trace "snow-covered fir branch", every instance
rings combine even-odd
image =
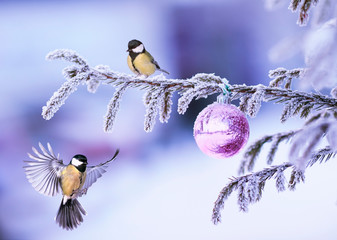
[[[60,49],[47,54],[47,59],[63,59],[77,64],[65,68],[63,72],[66,82],[56,91],[43,109],[42,115],[46,119],[51,119],[71,93],[75,92],[79,85],[86,84],[88,91],[94,93],[102,83],[113,86],[116,90],[107,107],[104,130],[108,132],[112,130],[114,121],[123,95],[128,88],[138,88],[145,91],[143,100],[146,110],[144,127],[147,132],[152,130],[158,115],[161,122],[167,122],[170,116],[172,104],[172,94],[177,91],[180,96],[178,103],[178,112],[181,114],[185,113],[190,103],[194,99],[205,98],[210,95],[223,92],[224,83],[232,93],[231,100],[240,99],[240,109],[251,117],[255,117],[259,111],[262,103],[271,101],[284,105],[284,109],[281,115],[281,122],[285,121],[290,117],[300,114],[301,117],[306,118],[313,113],[302,129],[266,136],[252,144],[245,153],[240,168],[240,174],[252,170],[259,153],[266,143],[272,142],[267,159],[267,164],[272,164],[279,145],[283,141],[293,139],[290,150],[289,162],[279,166],[269,168],[259,172],[234,179],[220,194],[216,206],[215,215],[219,210],[222,203],[233,190],[238,190],[238,201],[241,210],[246,211],[249,204],[260,199],[262,195],[262,190],[266,181],[276,174],[278,190],[281,191],[285,189],[283,171],[290,166],[296,166],[289,182],[289,188],[294,189],[297,182],[304,179],[304,166],[311,165],[314,160],[308,161],[308,157],[323,136],[326,136],[330,145],[327,152],[320,152],[330,157],[334,154],[328,151],[337,151],[337,141],[334,137],[337,133],[336,115],[337,110],[336,87],[331,92],[332,98],[318,93],[312,93],[302,92],[290,89],[292,78],[299,78],[307,71],[303,69],[297,69],[289,70],[280,68],[270,71],[269,76],[273,79],[268,87],[261,84],[255,86],[237,85],[229,85],[226,79],[210,74],[200,73],[189,79],[167,79],[162,75],[146,78],[120,73],[113,71],[107,66],[99,65],[93,68],[74,51]],[[214,217],[213,221],[218,222],[219,217]]]
[[[299,159],[296,154],[298,150],[302,153],[307,152],[307,154],[311,154],[311,150],[321,141],[323,136],[326,136],[331,148],[337,150],[337,141],[334,136],[337,134],[337,111],[322,110],[311,116],[305,123],[303,128],[286,132],[277,133],[272,135],[266,135],[249,146],[243,156],[239,170],[239,174],[243,174],[247,171],[249,172],[253,170],[256,161],[261,150],[267,143],[271,142],[271,146],[268,153],[266,163],[270,166],[273,162],[280,143],[289,141],[295,136],[296,136],[291,145],[291,154],[289,159]],[[302,157],[306,157],[304,161],[308,159],[308,155]]]
[[[88,91],[94,93],[101,83],[112,85],[116,90],[108,105],[105,120],[104,130],[108,132],[112,130],[114,121],[119,108],[120,102],[124,92],[129,88],[138,88],[146,91],[144,95],[144,103],[146,107],[146,112],[144,126],[145,131],[149,132],[153,129],[158,113],[160,122],[167,122],[170,116],[172,103],[171,97],[175,91],[181,96],[178,101],[178,111],[181,115],[185,113],[190,103],[193,99],[206,98],[207,96],[223,91],[219,85],[228,81],[212,74],[197,74],[189,79],[166,79],[164,75],[160,75],[149,78],[140,77],[133,75],[124,74],[113,71],[107,66],[100,65],[93,68],[89,67],[83,59],[74,50],[60,49],[49,53],[46,58],[49,60],[60,59],[77,63],[77,65],[67,67],[62,71],[66,81],[55,93],[43,108],[42,115],[47,120],[51,119],[65,101],[69,95],[75,91],[80,84],[87,84]]]
[[[232,86],[231,91],[236,94],[233,98],[240,98],[240,109],[251,117],[255,117],[260,108],[262,101],[267,102],[273,101],[281,104],[285,105],[283,112],[281,116],[281,121],[284,122],[290,117],[300,114],[300,117],[307,118],[310,113],[314,110],[326,109],[335,110],[337,109],[337,99],[330,97],[317,93],[312,93],[302,92],[294,90],[286,89],[275,87],[267,87],[260,84],[256,86],[234,85]]]
[[[290,89],[293,78],[300,78],[305,70],[306,69],[300,69],[302,68],[296,69],[288,70],[284,68],[279,68],[269,71],[269,77],[273,79],[269,84],[269,87],[280,87],[283,83],[285,89]]]
[[[299,12],[299,18],[297,23],[302,26],[306,25],[309,17],[309,12],[312,6],[316,5],[318,2],[318,0],[303,0],[305,1],[299,0],[291,0],[291,2],[289,8],[290,9],[295,12],[298,10]]]
[[[326,162],[332,158],[336,156],[336,151],[333,151],[330,146],[328,146],[316,152],[308,162],[307,165],[307,167],[311,167],[313,165],[317,162],[321,163]]]
[[[221,84],[228,84],[230,90],[233,94],[233,99],[240,98],[240,109],[251,117],[255,117],[261,106],[261,102],[275,101],[278,103],[286,104],[281,118],[283,122],[290,117],[300,113],[302,117],[307,117],[313,109],[317,110],[323,108],[337,108],[337,99],[328,97],[317,93],[308,93],[295,91],[288,89],[287,84],[285,89],[273,86],[279,86],[283,80],[278,80],[270,87],[262,85],[253,86],[239,85],[229,85],[226,79],[210,74],[200,73],[188,79],[166,79],[165,75],[160,75],[149,78],[140,77],[112,71],[108,66],[99,65],[93,68],[88,66],[86,61],[73,50],[60,49],[49,53],[46,58],[50,60],[61,59],[78,64],[66,67],[63,71],[63,75],[67,81],[56,91],[47,103],[42,110],[42,116],[47,120],[51,119],[72,93],[76,91],[79,85],[86,84],[88,91],[94,93],[101,83],[111,85],[116,89],[107,107],[107,111],[105,117],[104,130],[108,132],[112,131],[114,122],[119,108],[121,99],[128,88],[138,88],[145,91],[144,98],[144,104],[146,107],[144,126],[146,132],[152,131],[158,115],[161,123],[168,122],[170,116],[172,104],[172,97],[174,92],[178,92],[180,96],[178,100],[178,114],[184,114],[193,99],[205,98],[213,94],[223,92]],[[299,77],[304,70],[300,69],[288,70],[279,68],[271,72],[270,76],[278,78],[283,77],[286,79],[291,79],[295,77]]]
[[[298,169],[291,163],[287,162],[279,165],[269,167],[257,172],[238,177],[231,178],[228,184],[223,188],[214,204],[212,217],[212,221],[215,225],[221,222],[221,211],[223,210],[225,202],[234,191],[238,192],[237,202],[240,210],[245,212],[248,211],[248,206],[258,201],[262,198],[262,194],[267,181],[274,178],[275,180],[275,187],[280,192],[286,190],[286,185],[289,190],[294,190],[297,184],[305,181],[304,171]],[[322,163],[327,161],[336,155],[336,151],[333,151],[330,147],[326,147],[312,154],[310,160],[308,161],[307,168],[318,162]],[[289,180],[287,181],[284,173],[288,168],[292,168],[291,174]]]
[[[309,159],[315,149],[325,136],[329,144],[329,148],[333,151],[337,151],[337,142],[336,138],[337,130],[337,121],[334,116],[332,117],[324,117],[319,119],[315,121],[311,121],[309,124],[304,127],[293,137],[289,152],[289,160],[299,169],[303,171],[307,167]]]
[[[224,207],[225,202],[232,193],[234,191],[238,190],[238,203],[240,211],[248,211],[248,205],[256,202],[260,200],[262,196],[263,191],[266,181],[271,178],[277,173],[279,179],[278,184],[284,183],[284,178],[280,176],[283,175],[284,170],[285,170],[293,165],[289,163],[285,163],[280,165],[270,167],[258,172],[230,179],[230,181],[221,191],[215,203],[213,210],[212,220],[214,224],[218,224],[221,220],[221,211]],[[280,189],[284,189],[284,186],[281,186]]]
[[[221,221],[221,215],[220,211],[223,207],[225,201],[234,190],[238,190],[238,201],[239,209],[243,211],[248,211],[248,205],[257,201],[261,198],[263,188],[267,180],[269,180],[275,175],[277,189],[280,191],[285,191],[285,178],[283,173],[288,167],[294,167],[287,185],[290,190],[295,190],[296,184],[300,182],[304,182],[304,173],[306,168],[312,166],[318,162],[322,163],[327,161],[335,156],[337,152],[337,129],[336,112],[332,112],[327,110],[323,110],[315,115],[307,121],[302,129],[265,136],[251,145],[245,153],[239,170],[239,174],[243,174],[247,171],[252,171],[256,160],[263,146],[269,142],[273,142],[267,156],[267,164],[272,164],[279,144],[283,141],[292,139],[289,154],[289,162],[277,166],[273,166],[260,171],[231,179],[229,183],[221,191],[215,203],[213,211],[212,221],[216,224]],[[316,146],[320,143],[324,136],[330,145],[322,149],[316,150]],[[252,194],[255,198],[250,197]],[[250,193],[255,190],[255,193]]]
[[[293,12],[299,12],[299,16],[298,19],[297,24],[301,26],[306,26],[309,20],[309,14],[312,9],[315,8],[316,12],[318,12],[319,13],[315,15],[319,15],[322,19],[322,15],[326,14],[327,9],[325,9],[331,5],[331,0],[290,0],[290,3],[288,8]],[[272,10],[277,8],[288,0],[265,0],[265,6],[268,10]],[[317,18],[316,21],[318,20]]]
[[[286,69],[282,67],[270,71],[269,76],[271,80],[268,86],[260,84],[252,86],[229,84],[226,78],[219,77],[213,74],[199,73],[189,79],[167,79],[163,74],[147,78],[140,76],[130,75],[113,71],[108,66],[102,65],[91,67],[86,60],[73,50],[59,49],[51,52],[45,57],[49,60],[61,59],[75,64],[64,68],[63,75],[66,80],[63,84],[53,95],[42,109],[42,116],[47,120],[51,119],[71,94],[75,92],[80,85],[86,85],[89,92],[94,93],[101,84],[109,85],[116,89],[107,106],[107,110],[104,119],[104,131],[111,132],[118,112],[123,95],[129,88],[136,88],[144,91],[143,102],[145,106],[144,128],[146,132],[151,132],[158,118],[161,123],[168,122],[172,109],[172,96],[176,91],[179,95],[177,110],[179,114],[184,114],[193,100],[204,98],[214,94],[224,93],[224,84],[231,94],[230,100],[240,100],[239,109],[253,119],[261,108],[263,102],[271,102],[283,105],[283,110],[280,114],[280,121],[285,122],[292,117],[298,116],[306,120],[302,128],[279,133],[265,135],[251,144],[244,153],[239,169],[240,177],[233,177],[221,191],[214,205],[212,219],[214,224],[221,222],[221,211],[224,207],[225,202],[233,192],[237,190],[237,201],[240,210],[246,212],[249,205],[260,200],[267,181],[274,179],[277,191],[295,190],[297,183],[304,182],[306,169],[317,163],[325,162],[335,157],[337,150],[337,44],[337,17],[334,8],[337,4],[330,0],[291,0],[289,9],[299,13],[298,25],[305,26],[308,22],[310,12],[313,16],[311,28],[304,34],[294,37],[282,44],[273,51],[276,59],[303,51],[305,66],[300,68]],[[285,163],[272,166],[280,144],[288,141],[289,147],[289,155]],[[266,161],[268,167],[260,171],[252,172],[261,151],[269,145]],[[315,88],[316,92],[306,92],[294,90],[292,86],[295,79],[299,79],[301,84]],[[266,4],[271,7],[287,0],[266,0]],[[316,91],[327,87],[332,89],[329,97]],[[323,138],[327,140],[328,144],[325,148],[317,149]],[[291,170],[289,180],[285,174],[287,170]]]
[[[268,135],[263,137],[248,147],[249,148],[245,151],[244,156],[239,169],[239,174],[243,174],[247,171],[252,171],[254,167],[255,163],[262,148],[266,143],[272,142],[267,158],[267,164],[270,165],[273,163],[274,157],[278,148],[279,144],[283,141],[286,141],[292,138],[298,131],[288,131],[290,132],[279,133],[272,135]]]

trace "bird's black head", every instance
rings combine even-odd
[[[78,154],[76,155],[72,158],[72,159],[70,163],[71,164],[77,168],[80,172],[85,172],[87,163],[87,159],[84,155]]]
[[[131,52],[140,53],[145,51],[145,49],[143,43],[138,40],[134,39],[134,40],[129,41],[128,46],[128,50],[126,51]]]

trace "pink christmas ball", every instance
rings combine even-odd
[[[248,141],[249,135],[249,125],[244,113],[239,110],[236,106],[229,104],[215,102],[215,103],[209,105],[199,113],[194,124],[194,138],[199,148],[207,155],[219,159],[231,157],[240,151]]]

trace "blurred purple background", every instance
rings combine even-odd
[[[272,12],[265,10],[263,1],[228,0],[224,1],[76,1],[0,1],[0,110],[0,239],[209,239],[337,239],[337,230],[335,221],[337,212],[336,169],[337,165],[332,159],[326,164],[309,169],[306,174],[306,183],[298,186],[295,192],[277,193],[272,181],[267,184],[262,201],[250,207],[249,213],[239,213],[235,192],[225,204],[222,223],[216,227],[210,221],[214,201],[229,177],[236,176],[242,153],[230,159],[216,160],[205,156],[197,147],[193,138],[193,123],[198,113],[206,106],[216,100],[215,96],[193,102],[185,115],[178,115],[176,109],[176,95],[169,124],[156,123],[153,133],[144,133],[143,126],[145,110],[142,100],[142,90],[128,90],[124,97],[115,123],[114,132],[109,134],[103,132],[103,120],[108,102],[115,90],[109,86],[101,85],[96,94],[89,94],[82,85],[66,102],[50,121],[41,118],[41,108],[64,81],[61,72],[69,63],[59,61],[45,62],[45,55],[54,49],[66,48],[75,50],[93,66],[100,64],[109,65],[113,70],[130,73],[126,63],[128,41],[135,38],[141,40],[163,68],[171,72],[170,78],[187,78],[201,72],[212,73],[228,79],[231,84],[269,84],[268,71],[279,66],[293,68],[302,66],[302,56],[296,56],[287,62],[271,63],[268,58],[268,51],[282,38],[303,31],[296,25],[297,15],[290,12],[286,6]],[[32,146],[38,147],[38,142],[51,144],[67,165],[72,156],[78,153],[85,154],[92,165],[108,160],[118,147],[122,151],[118,158],[80,201],[88,213],[80,227],[71,232],[60,229],[53,221],[62,196],[50,198],[37,193],[27,181],[22,167]],[[303,122],[293,119],[285,124],[279,124],[281,106],[264,104],[258,116],[249,120],[251,131],[250,144],[264,135],[300,127]],[[287,161],[287,144],[278,151],[276,164]],[[256,171],[266,166],[264,159],[266,152],[262,152]]]

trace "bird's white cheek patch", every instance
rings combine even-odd
[[[132,50],[133,52],[137,53],[141,53],[144,49],[144,48],[143,44],[140,44],[140,45]]]
[[[75,158],[72,158],[71,163],[75,166],[79,166],[83,164],[84,163]]]

